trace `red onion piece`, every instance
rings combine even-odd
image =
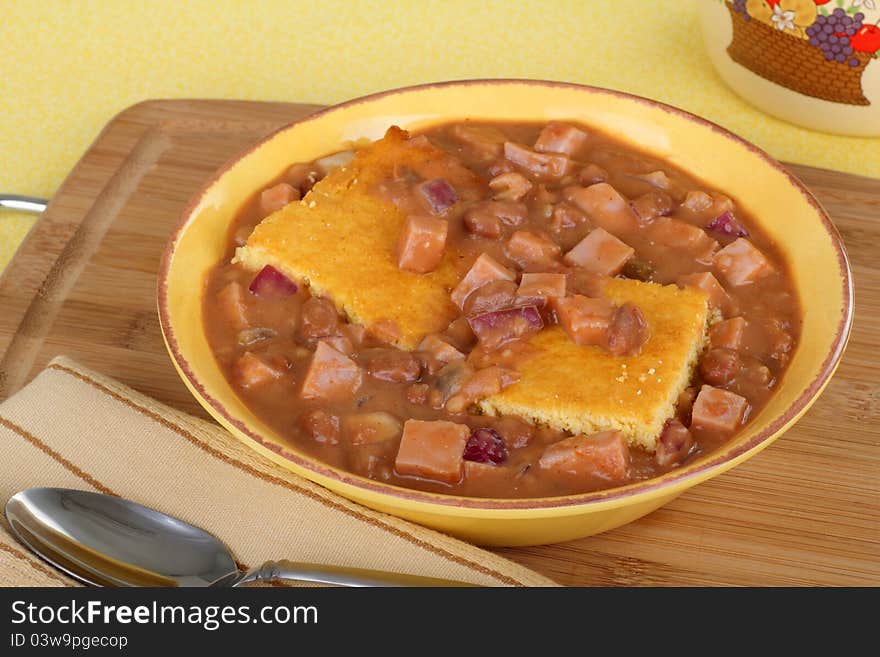
[[[298,291],[298,286],[291,280],[282,273],[270,265],[266,265],[257,275],[253,280],[248,288],[250,292],[258,296],[265,296],[269,294],[275,294],[284,296],[288,296],[294,294]]]
[[[494,465],[499,465],[505,462],[508,456],[508,449],[505,441],[495,429],[489,428],[478,428],[473,430],[467,442],[463,456],[464,460],[482,463],[490,463]]]
[[[726,235],[734,237],[749,237],[748,231],[735,219],[730,211],[726,211],[711,221],[706,227],[707,230],[714,231]]]
[[[422,183],[417,187],[418,191],[426,201],[434,214],[441,214],[450,207],[456,203],[458,199],[457,194],[447,181],[442,178],[436,178]]]
[[[488,312],[468,319],[471,328],[480,341],[487,347],[492,348],[499,346],[505,342],[542,329],[544,325],[543,320],[536,306],[529,305]]]

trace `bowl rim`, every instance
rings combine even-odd
[[[178,371],[200,402],[208,406],[210,411],[259,445],[308,472],[363,491],[410,503],[489,511],[555,509],[613,503],[625,504],[655,491],[685,488],[690,480],[708,478],[750,451],[762,448],[774,440],[782,430],[807,410],[831,378],[842,356],[850,335],[854,310],[852,273],[840,234],[821,204],[798,179],[762,149],[708,119],[662,102],[620,91],[576,83],[534,79],[490,78],[432,82],[386,90],[362,96],[323,108],[303,118],[279,127],[225,163],[210,176],[185,206],[177,223],[170,234],[159,266],[157,282],[157,302],[160,325],[168,350]],[[418,490],[376,481],[330,466],[307,454],[288,450],[250,430],[243,422],[228,412],[223,404],[208,393],[182,352],[171,324],[168,291],[168,276],[172,260],[181,237],[206,193],[236,164],[282,132],[319,119],[329,113],[391,96],[438,88],[498,85],[573,89],[592,94],[604,94],[656,108],[713,131],[750,152],[783,175],[792,186],[798,190],[819,217],[836,252],[841,280],[843,304],[832,345],[816,376],[787,409],[746,442],[711,453],[691,466],[631,484],[573,495],[535,498],[479,498]]]

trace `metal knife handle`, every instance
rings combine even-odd
[[[0,193],[0,207],[39,214],[45,211],[48,204],[48,200],[36,197],[29,196]]]
[[[261,566],[250,571],[233,585],[237,586],[253,582],[293,581],[318,583],[338,586],[357,587],[451,587],[458,586],[467,587],[475,585],[464,582],[411,575],[336,566],[303,563],[282,560],[280,561],[268,561]]]

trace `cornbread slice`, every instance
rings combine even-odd
[[[702,291],[622,279],[611,279],[605,286],[605,295],[617,303],[632,302],[640,308],[649,322],[651,335],[638,356],[616,358],[599,346],[577,346],[558,325],[544,330],[530,339],[530,344],[538,348],[536,355],[518,366],[521,377],[519,382],[479,403],[484,412],[501,415],[516,414],[558,429],[582,434],[618,428],[626,435],[629,443],[653,451],[665,420],[673,415],[675,403],[681,391],[687,386],[696,363],[705,343],[709,314],[707,297]]]
[[[461,277],[453,257],[447,253],[435,271],[425,275],[399,270],[395,249],[406,215],[393,204],[375,194],[375,184],[405,166],[425,179],[443,177],[454,187],[460,199],[469,200],[483,196],[481,184],[474,174],[445,152],[422,139],[409,140],[405,131],[392,127],[383,138],[358,151],[348,165],[332,171],[299,202],[291,203],[263,220],[252,233],[245,246],[239,248],[233,260],[256,272],[266,265],[271,265],[293,279],[307,282],[313,293],[330,298],[349,319],[369,329],[382,321],[393,320],[400,332],[395,346],[413,350],[425,334],[441,331],[459,312],[448,296]]]

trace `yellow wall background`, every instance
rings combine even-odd
[[[0,191],[50,196],[104,124],[119,110],[146,98],[203,97],[332,103],[383,89],[429,81],[482,77],[521,77],[555,79],[609,87],[661,100],[707,117],[760,145],[777,158],[880,177],[880,140],[830,136],[789,125],[756,111],[725,88],[704,55],[695,7],[698,0],[323,0],[298,1],[268,0],[140,0],[3,0],[0,46]],[[0,211],[0,270],[5,266],[33,219],[24,215]]]

